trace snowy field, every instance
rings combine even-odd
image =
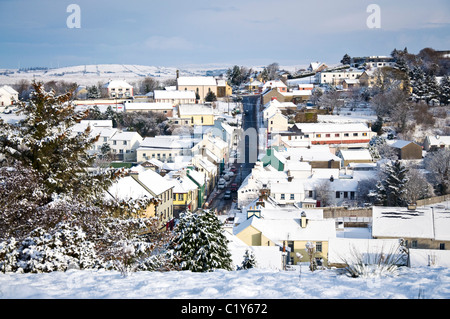
[[[42,274],[0,274],[0,299],[7,299],[450,299],[450,268],[400,268],[397,274],[378,278],[352,278],[333,269],[310,271],[304,266],[301,273],[297,270],[293,271],[281,271],[258,269],[235,271],[218,271],[206,273],[193,273],[188,271],[174,272],[141,272],[131,273],[125,277],[118,272],[104,271],[88,271],[70,270],[66,272],[57,272]]]

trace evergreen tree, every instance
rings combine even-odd
[[[210,91],[206,94],[205,99],[205,101],[208,102],[212,102],[217,101],[217,97],[215,93],[211,91]]]
[[[351,57],[347,54],[345,54],[340,62],[345,65],[347,65],[351,63]]]
[[[242,270],[254,268],[256,265],[256,259],[254,254],[253,251],[247,249],[244,254],[244,259],[241,265],[238,269],[238,270]]]
[[[232,270],[232,264],[231,255],[228,249],[228,241],[224,235],[221,223],[217,217],[211,212],[207,210],[201,210],[195,213],[187,212],[180,214],[180,219],[174,230],[176,235],[169,248],[169,254],[174,263],[182,270],[189,270],[195,272],[205,272],[220,269]]]
[[[439,98],[439,99],[442,104],[447,105],[450,103],[450,79],[449,75],[445,75],[442,79],[440,84],[440,88],[439,93],[440,91]]]
[[[96,99],[101,97],[101,93],[98,88],[98,87],[94,85],[87,88],[87,98],[90,99]]]
[[[90,137],[90,127],[81,134],[72,133],[72,127],[86,116],[86,112],[76,112],[71,102],[73,91],[56,97],[54,91],[46,92],[42,83],[32,83],[34,91],[29,103],[21,102],[17,104],[18,114],[25,117],[16,124],[0,121],[0,152],[4,154],[7,160],[18,161],[25,167],[29,167],[40,174],[47,194],[64,195],[73,197],[92,198],[104,191],[113,176],[100,174],[94,176],[89,174],[87,169],[91,167],[95,158],[88,155],[88,151],[99,137]]]
[[[424,72],[421,68],[416,66],[411,70],[410,75],[411,80],[412,92],[413,97],[417,100],[421,100],[425,99],[428,94],[428,88],[426,84],[426,77]]]
[[[408,172],[407,168],[398,160],[394,162],[386,164],[386,166],[383,173],[385,177],[377,184],[377,203],[386,206],[403,206],[407,204],[406,201],[407,194]]]
[[[440,87],[434,75],[427,75],[425,78],[425,84],[427,92],[426,101],[428,103],[433,100],[439,98],[440,94]]]

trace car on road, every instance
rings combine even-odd
[[[231,186],[231,192],[237,192],[238,188],[238,187],[237,183],[232,183]]]
[[[230,190],[227,190],[224,195],[223,197],[225,200],[233,198],[232,197],[232,195]]]
[[[224,189],[226,185],[226,183],[225,179],[221,178],[220,178],[218,182],[218,189]]]

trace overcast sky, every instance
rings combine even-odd
[[[86,64],[134,64],[177,67],[189,65],[214,64],[256,66],[277,62],[281,65],[300,65],[315,61],[321,61],[329,64],[338,63],[346,52],[351,56],[388,55],[394,48],[401,49],[407,47],[409,52],[416,53],[427,46],[439,50],[450,50],[450,0],[369,0],[320,0],[316,1],[294,0],[192,0],[129,0],[125,1],[109,0],[0,0],[0,68],[68,66]],[[73,12],[66,12],[69,4],[77,4],[80,9],[80,28],[69,28],[66,21]],[[369,4],[377,4],[380,10],[379,28],[369,28],[367,20],[374,12],[366,12]]]

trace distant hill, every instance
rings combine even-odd
[[[180,75],[189,76],[200,75],[217,76],[221,74],[225,74],[228,66],[195,66],[183,68],[134,65],[108,64],[100,64],[98,65],[84,65],[56,68],[46,68],[38,67],[23,69],[0,69],[0,85],[7,84],[14,84],[23,79],[30,80],[37,79],[35,80],[48,81],[53,80],[57,81],[62,80],[69,82],[75,82],[81,85],[92,85],[101,82],[106,82],[112,79],[120,79],[132,82],[140,80],[146,77],[152,77],[159,78],[163,81],[171,78],[175,78],[177,69],[180,71]]]

